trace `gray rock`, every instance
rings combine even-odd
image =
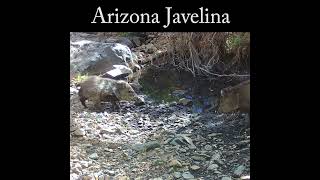
[[[231,177],[230,177],[225,176],[220,179],[222,180],[232,180]]]
[[[191,156],[192,159],[198,161],[205,161],[206,159],[204,157],[198,156]]]
[[[183,95],[188,91],[184,90],[174,90],[172,93],[172,95],[177,96],[181,96]]]
[[[180,172],[174,172],[173,175],[175,178],[180,178],[182,176]]]
[[[238,177],[242,174],[245,169],[245,166],[241,165],[239,166],[235,169],[233,173],[234,173],[234,175]]]
[[[185,179],[193,179],[194,177],[191,173],[187,171],[187,172],[182,173],[182,177]]]
[[[210,170],[216,170],[219,166],[216,164],[212,164],[210,165],[209,165],[207,169]]]
[[[149,151],[154,149],[157,148],[161,147],[162,146],[158,143],[160,142],[154,141],[149,142],[144,144],[136,144],[132,146],[132,149],[140,152],[145,151]]]
[[[80,176],[75,173],[71,173],[70,176],[70,180],[77,180],[79,177]]]
[[[87,40],[74,41],[70,40],[70,73],[73,74],[81,73],[79,74],[98,75],[103,74],[114,69],[113,65],[123,65],[130,68],[136,64],[133,60],[131,51],[128,46],[122,44],[116,43],[106,43],[98,42]]]
[[[169,166],[172,167],[182,167],[182,165],[177,159],[173,159],[169,162]]]
[[[78,89],[74,88],[75,87],[70,87],[70,94],[73,94],[71,95],[76,94],[78,93]]]
[[[99,157],[97,153],[92,153],[89,157],[90,159],[97,160]]]
[[[204,149],[207,151],[211,151],[212,150],[212,146],[208,145],[205,145]]]
[[[74,135],[77,136],[84,136],[85,134],[85,130],[81,129],[77,129],[74,131]]]
[[[106,43],[117,43],[122,44],[129,47],[130,48],[136,47],[135,46],[132,41],[128,38],[124,37],[110,37],[112,38],[108,38],[103,41]]]
[[[115,175],[115,171],[111,170],[105,170],[104,173],[109,174],[107,175],[114,176]]]
[[[114,79],[125,80],[125,76],[126,77],[133,73],[133,71],[128,67],[124,65],[113,65],[113,69],[109,71],[107,71],[105,75],[101,76],[104,77],[110,78]]]
[[[225,176],[220,179],[222,180],[232,180],[232,178],[231,177],[227,177]]]
[[[153,149],[161,147],[160,143],[156,141],[151,141],[153,142],[149,142],[145,144],[146,149],[145,147],[146,151],[154,150]]]
[[[200,167],[196,165],[193,165],[191,166],[190,167],[191,170],[196,170],[200,169]]]
[[[185,106],[192,102],[192,100],[186,98],[182,98],[178,100],[180,101],[177,103],[182,104]]]
[[[250,180],[250,175],[248,175],[240,177],[241,180]]]

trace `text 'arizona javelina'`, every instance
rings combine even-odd
[[[221,91],[221,95],[219,108],[219,112],[221,112],[225,113],[237,110],[240,110],[240,112],[250,113],[250,80],[249,80],[239,83],[238,85],[222,89]]]
[[[110,78],[104,78],[97,76],[90,76],[80,84],[80,89],[78,94],[81,102],[84,107],[87,108],[85,101],[88,100],[93,101],[95,109],[99,111],[103,111],[103,108],[101,106],[101,102],[111,102],[114,110],[116,109],[120,109],[118,102],[121,100],[131,101],[135,101],[136,106],[144,103],[144,100],[137,95],[132,88],[126,81],[109,79]]]

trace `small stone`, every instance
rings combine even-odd
[[[89,158],[95,160],[97,160],[99,157],[97,153],[94,153],[90,155]]]
[[[208,165],[210,166],[206,169],[211,170],[215,170],[219,167],[218,166],[217,164],[210,164],[212,165]]]
[[[115,171],[111,170],[108,170],[104,171],[105,173],[111,176],[114,176],[115,175]]]
[[[156,141],[152,141],[145,144],[145,150],[148,151],[153,150],[153,149],[161,147],[160,143]]]
[[[77,136],[84,136],[85,134],[85,130],[82,129],[78,129],[74,131],[74,135]]]
[[[208,137],[212,137],[217,136],[222,134],[220,133],[212,133],[208,135]]]
[[[196,165],[193,165],[191,166],[190,167],[191,170],[196,170],[200,169],[200,167]]]
[[[182,176],[180,172],[174,172],[173,175],[175,178],[180,178]]]
[[[73,167],[72,172],[78,175],[81,173],[80,169],[78,168],[74,168]]]
[[[170,167],[182,167],[182,165],[178,160],[174,159],[170,161],[169,164]]]
[[[189,103],[193,101],[191,100],[186,98],[183,98],[179,99],[179,104],[183,104],[185,106],[189,104]]]
[[[95,178],[91,176],[84,176],[80,179],[83,180],[94,180]]]
[[[174,95],[179,96],[183,95],[188,91],[184,90],[175,90],[171,93]]]
[[[87,168],[89,165],[89,163],[85,161],[80,161],[82,169],[83,168]]]
[[[205,161],[206,159],[204,157],[198,156],[191,156],[192,159],[198,161]]]
[[[248,175],[240,177],[241,180],[250,180],[250,175]]]
[[[207,151],[211,151],[212,150],[212,146],[210,145],[205,145],[204,149]]]
[[[122,180],[127,180],[131,179],[127,176],[117,176],[117,178],[115,179]]]
[[[179,151],[183,153],[187,152],[187,150],[183,148],[180,148]]]
[[[70,174],[70,180],[75,180],[79,178],[79,175],[78,175],[74,173]]]
[[[245,166],[241,165],[237,167],[234,171],[234,175],[238,177],[239,176],[242,174],[245,169]]]
[[[233,180],[229,177],[225,177],[227,176],[223,177],[222,176],[221,180]]]
[[[187,171],[187,172],[182,173],[182,177],[185,179],[193,179],[194,177],[191,173]]]
[[[135,135],[139,133],[139,131],[137,130],[130,130],[129,132],[130,134]]]

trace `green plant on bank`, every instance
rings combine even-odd
[[[226,43],[228,52],[229,51],[231,51],[240,47],[246,45],[246,43],[250,42],[249,35],[249,33],[234,33],[232,34],[228,37]]]
[[[129,32],[119,32],[119,36],[123,37],[127,37],[131,35],[133,33]]]
[[[75,76],[72,80],[75,84],[78,84],[84,81],[88,76],[87,74],[85,75],[84,75],[79,74]]]

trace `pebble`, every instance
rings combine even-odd
[[[193,165],[191,166],[190,167],[191,170],[196,170],[200,169],[200,167],[196,165]]]
[[[239,179],[244,180],[250,180],[250,175],[245,175],[247,176],[243,176]]]
[[[174,159],[170,161],[169,164],[170,167],[182,167],[182,165],[178,160]]]
[[[117,176],[116,179],[121,180],[128,180],[131,179],[127,176]]]
[[[173,175],[175,178],[180,178],[182,176],[180,172],[174,172]]]
[[[84,136],[85,134],[85,130],[82,129],[78,129],[74,131],[74,135],[77,136]]]
[[[211,151],[212,150],[212,146],[210,145],[205,145],[204,148],[206,151]]]
[[[193,179],[194,177],[191,173],[187,171],[187,172],[182,173],[182,177],[185,179]]]
[[[95,160],[97,160],[99,157],[97,153],[91,153],[93,154],[89,155],[89,158]]]
[[[205,161],[205,158],[200,156],[191,156],[192,159],[198,161]]]
[[[241,165],[237,167],[234,171],[234,175],[236,176],[240,176],[243,172],[245,170],[245,166]]]
[[[70,176],[70,180],[75,180],[79,178],[79,177],[80,176],[75,173],[71,173]]]
[[[192,103],[192,100],[185,98],[181,98],[180,100],[179,98],[179,103],[184,105],[185,106],[189,104],[191,101]]]
[[[221,180],[233,180],[229,177],[225,177],[227,176],[223,177],[222,176]]]
[[[210,170],[216,170],[219,166],[216,164],[212,164],[210,165],[209,165],[207,169]]]

